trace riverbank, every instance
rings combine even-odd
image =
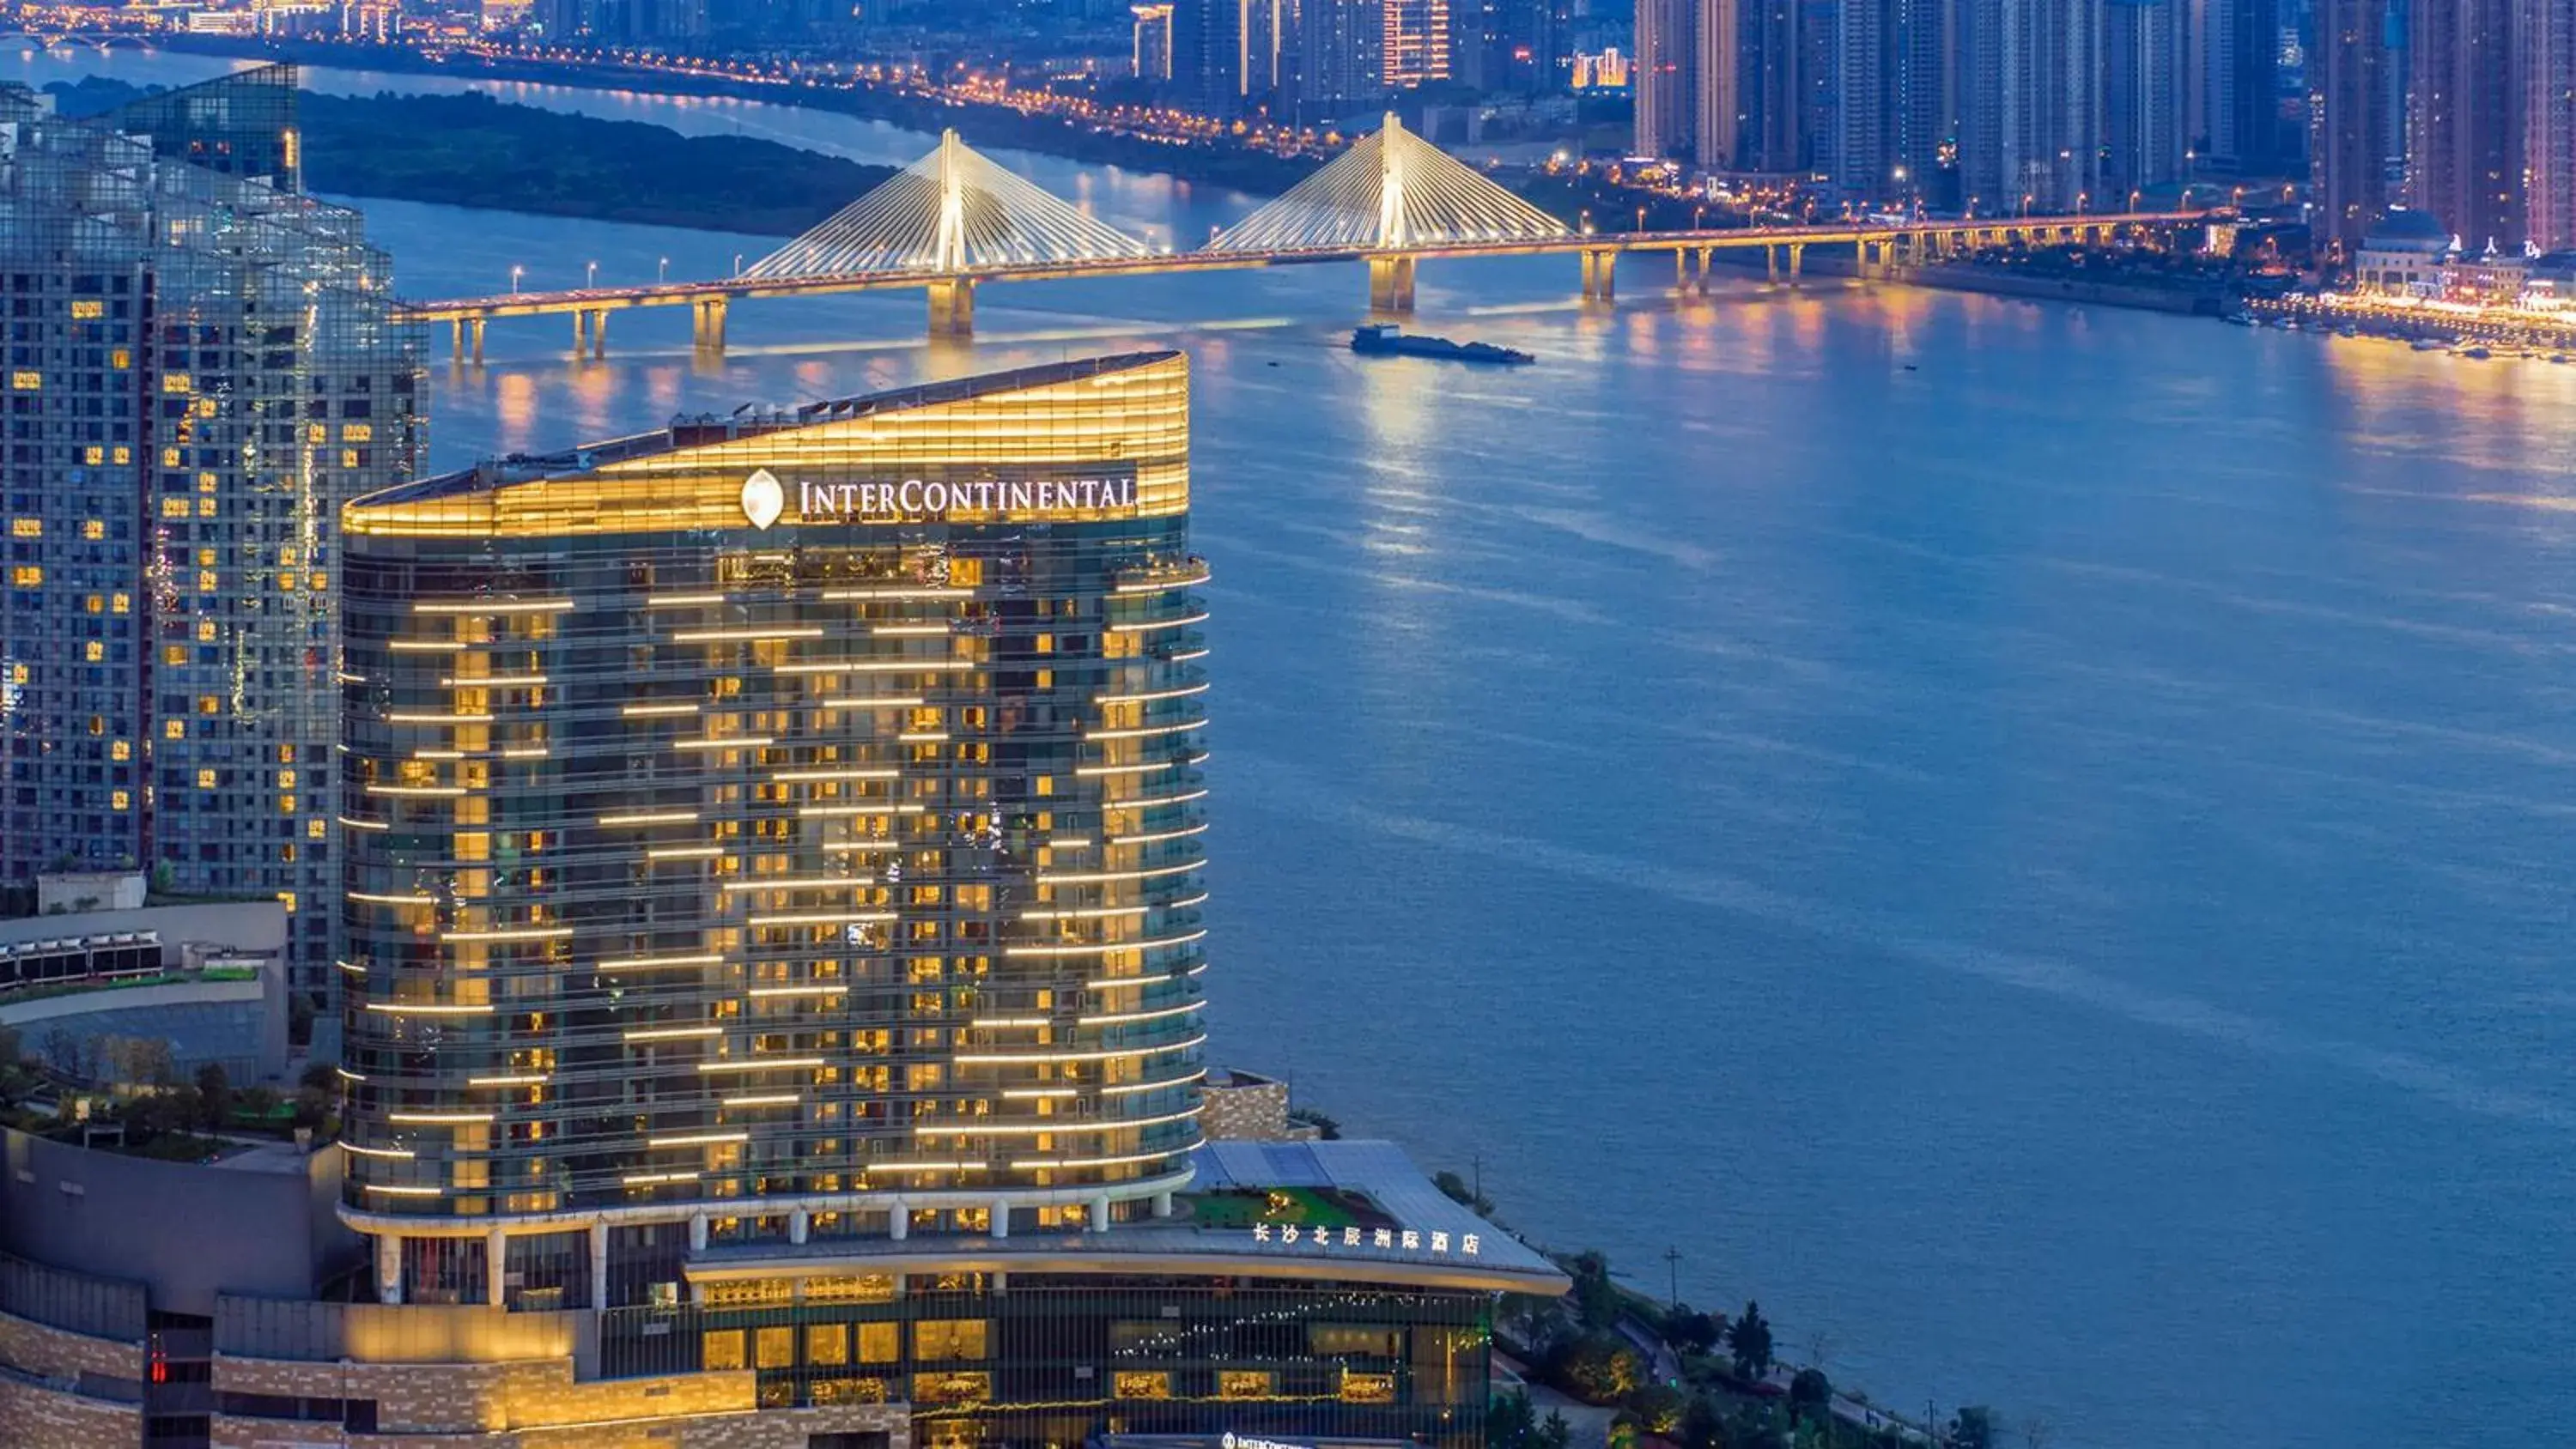
[[[610,120],[498,101],[487,93],[346,96],[306,91],[298,99],[305,184],[320,193],[578,218],[786,237],[803,233],[894,174],[893,170],[741,135],[688,136],[650,123]],[[76,84],[47,87],[67,115],[92,115],[151,93],[149,89],[89,76]]]
[[[2249,298],[2242,304],[2245,317],[2265,325],[2291,324],[2321,332],[2342,332],[2397,341],[2430,342],[2552,357],[2576,354],[2576,314],[2539,313],[2509,308],[2482,308],[2415,303],[2357,294],[2328,292],[2295,294],[2276,298]]]
[[[576,63],[464,52],[432,56],[406,46],[176,34],[157,43],[174,52],[384,72],[537,83],[606,91],[637,90],[659,95],[733,98],[830,111],[934,134],[951,128],[977,147],[1026,150],[1084,163],[1174,175],[1181,180],[1268,195],[1284,191],[1316,169],[1319,157],[1286,158],[1250,149],[1156,139],[1088,126],[1074,120],[881,83],[846,83],[722,76],[691,70],[605,61]]]

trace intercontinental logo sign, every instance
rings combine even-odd
[[[1137,485],[1134,476],[990,479],[955,481],[908,479],[841,482],[799,481],[792,494],[774,473],[765,468],[754,471],[743,483],[739,500],[746,520],[764,531],[786,515],[792,498],[795,522],[812,524],[965,520],[1058,519],[1124,515],[1137,505]]]

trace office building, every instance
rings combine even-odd
[[[1157,83],[1172,81],[1174,71],[1174,5],[1171,0],[1155,0],[1155,3],[1141,3],[1130,7],[1133,19],[1132,34],[1133,74],[1140,80]]]
[[[2306,61],[2311,89],[2311,198],[2313,225],[2321,254],[2332,245],[2348,255],[2387,206],[2389,168],[2398,140],[2387,99],[2391,82],[2388,0],[2315,0],[2315,43]]]
[[[681,418],[657,433],[497,463],[368,495],[346,506],[349,1046],[341,1141],[213,1167],[144,1161],[0,1129],[16,1173],[0,1176],[0,1403],[45,1444],[662,1444],[684,1449],[834,1449],[1097,1444],[1106,1449],[1240,1449],[1241,1441],[1481,1446],[1496,1294],[1566,1289],[1548,1261],[1448,1198],[1387,1143],[1289,1141],[1284,1095],[1228,1079],[1221,1141],[1203,1131],[1204,563],[1190,552],[1186,359],[1167,351],[1060,364],[781,411]]]
[[[1984,214],[2067,214],[2085,207],[2101,192],[2103,38],[2104,0],[1971,0],[1964,10],[1966,99],[1960,147],[1962,180],[1973,205]]]
[[[1807,132],[1803,107],[1804,42],[1799,28],[1804,7],[1796,0],[1738,0],[1737,120],[1731,155],[1707,159],[1709,164],[1756,172],[1789,173],[1803,171],[1808,163]]]
[[[1732,170],[1737,166],[1746,114],[1743,92],[1747,54],[1744,24],[1748,0],[1688,0],[1691,59],[1686,71],[1690,84],[1688,132],[1694,153],[1704,167]]]
[[[1823,141],[1824,161],[1838,188],[1858,205],[1903,206],[1919,198],[1940,206],[1955,187],[1954,160],[1961,145],[1965,15],[1960,0],[1846,0],[1833,11],[1832,129]]]
[[[1692,154],[1695,143],[1698,50],[1695,25],[1697,0],[1637,0],[1635,33],[1636,53],[1632,70],[1634,133],[1632,150],[1639,156],[1661,159],[1686,158]]]
[[[2285,119],[2281,63],[2284,21],[2279,0],[2184,0],[2189,95],[2192,112],[2186,131],[2191,161],[2223,173],[2252,177],[2276,177],[2297,169],[2301,153],[2301,126]]]
[[[2491,247],[2518,251],[2523,239],[2521,150],[2524,109],[2516,105],[2518,81],[2513,52],[2514,0],[2451,0],[2447,4],[2414,6],[2409,23],[2405,203],[2432,216],[2475,253]]]
[[[2516,95],[2520,111],[2519,140],[2526,241],[2545,253],[2576,248],[2576,0],[2520,0],[2515,9]]]
[[[293,916],[289,970],[297,987],[319,996],[330,977],[337,891],[338,509],[349,498],[409,476],[422,447],[412,343],[391,319],[392,270],[352,212],[297,193],[293,70],[278,65],[155,98],[129,117],[66,122],[22,89],[0,93],[0,274],[12,313],[5,387],[13,437],[0,479],[7,554],[0,622],[0,884],[23,885],[53,866],[142,870],[178,894],[275,897]]]

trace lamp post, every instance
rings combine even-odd
[[[733,260],[733,274],[739,276],[742,269],[742,264],[743,254],[735,253]]]
[[[598,263],[594,260],[586,263],[586,277],[585,288],[587,289],[595,286]]]
[[[657,283],[667,282],[667,271],[669,260],[666,255],[659,259],[657,274]]]
[[[511,290],[514,295],[520,291],[520,283],[524,270],[524,266],[514,264],[511,269]]]

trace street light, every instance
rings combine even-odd
[[[511,269],[511,289],[514,296],[520,289],[520,281],[525,268],[521,265],[513,265]]]
[[[1647,207],[1641,206],[1637,209],[1637,219],[1636,230],[1641,235],[1644,229],[1647,212]]]
[[[733,274],[739,276],[742,269],[742,262],[743,254],[735,253],[733,261]]]
[[[662,256],[659,260],[657,275],[657,282],[667,282],[667,271],[669,260],[667,256]]]
[[[598,263],[594,260],[587,263],[586,280],[585,289],[595,286],[597,268]]]

